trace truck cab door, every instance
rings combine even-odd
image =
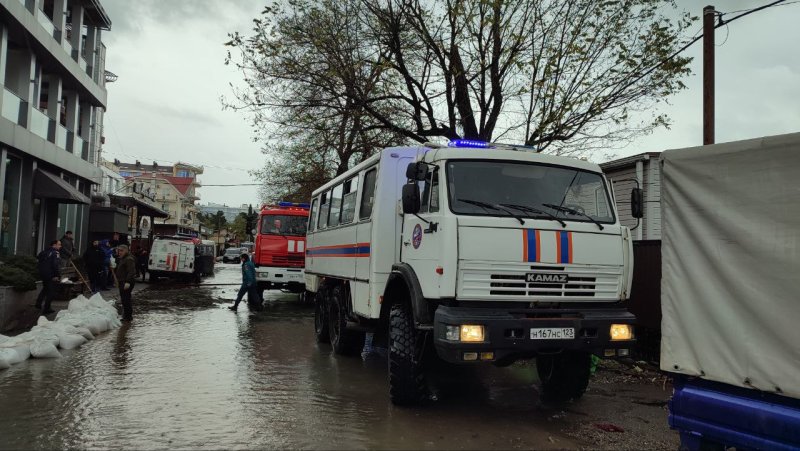
[[[430,171],[426,180],[420,181],[421,205],[418,215],[404,213],[401,252],[401,261],[411,266],[415,272],[420,283],[423,293],[427,297],[438,297],[442,268],[442,257],[444,250],[444,235],[442,231],[443,214],[440,210],[441,188],[440,180],[442,176],[437,166]]]

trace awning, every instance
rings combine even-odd
[[[46,199],[56,199],[59,203],[70,204],[91,204],[90,198],[84,195],[73,186],[58,176],[37,168],[34,178],[33,193],[35,197]]]
[[[146,216],[150,216],[154,218],[165,218],[169,217],[169,213],[166,212],[131,196],[123,196],[111,194],[109,197],[112,204],[129,207],[137,207],[139,217]]]

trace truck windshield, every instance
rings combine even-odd
[[[480,203],[496,205],[513,205],[523,207],[516,212],[527,211],[526,217],[543,218],[562,218],[567,221],[614,223],[614,217],[604,181],[600,174],[569,168],[527,163],[490,160],[455,160],[447,163],[448,196],[451,210],[457,214],[492,216],[509,215],[504,211],[483,208]]]
[[[286,215],[264,215],[261,220],[261,235],[268,235],[306,236],[308,218],[304,216]]]

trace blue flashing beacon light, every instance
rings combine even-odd
[[[463,148],[490,148],[490,143],[484,141],[463,139],[456,139],[448,142],[448,147]]]

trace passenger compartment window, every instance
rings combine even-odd
[[[312,202],[309,215],[309,226],[308,228],[310,232],[316,230],[317,217],[316,216],[317,212],[318,198],[314,198]]]
[[[373,168],[365,173],[361,200],[359,212],[359,219],[370,219],[374,203],[375,186],[377,173],[377,168]]]
[[[356,199],[358,191],[358,176],[346,181],[344,184],[342,203],[341,224],[348,224],[352,223],[355,215]]]
[[[330,192],[326,192],[321,195],[320,200],[321,198],[320,204],[321,204],[318,223],[318,228],[323,229],[327,227],[328,215],[330,207]]]
[[[328,222],[328,227],[332,227],[336,226],[340,224],[340,214],[341,210],[342,200],[343,185],[341,184],[333,188],[331,197],[330,206],[330,210]]]

